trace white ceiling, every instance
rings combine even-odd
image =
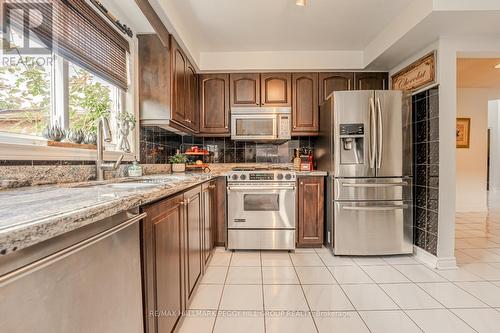
[[[500,58],[485,58],[481,59],[475,58],[459,58],[457,61],[457,86],[460,88],[500,88],[500,69],[493,68],[500,63]]]
[[[221,71],[333,70],[337,69],[354,70],[360,69],[389,70],[442,37],[457,36],[490,37],[494,39],[500,37],[500,0],[308,0],[305,7],[295,6],[295,0],[148,0],[170,32],[174,36],[198,70],[202,72]],[[133,0],[102,0],[124,23],[132,27],[135,33],[154,32]]]
[[[171,10],[175,10],[179,19],[188,23],[189,34],[196,37],[197,48],[200,52],[255,51],[290,51],[313,50],[362,50],[385,26],[391,20],[412,1],[408,0],[309,0],[305,7],[296,6],[294,0],[161,0],[169,3]]]

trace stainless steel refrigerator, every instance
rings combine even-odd
[[[412,175],[411,111],[411,97],[400,91],[343,91],[332,93],[320,109],[320,135],[316,146],[317,168],[328,172],[326,199],[327,222],[326,227],[327,241],[337,255],[376,255],[409,253],[413,252]]]

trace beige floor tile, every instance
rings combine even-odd
[[[252,266],[256,267],[261,266],[261,263],[260,252],[250,252],[244,251],[246,252],[237,252],[233,253],[233,256],[231,262],[231,266]]]
[[[352,257],[352,258],[356,264],[361,265],[388,265],[388,263],[380,257],[374,256],[363,256],[361,257]]]
[[[189,305],[189,309],[198,309],[202,310],[211,309],[217,309],[221,298],[222,291],[224,286],[220,285],[200,284],[197,289]]]
[[[277,252],[263,251],[261,254],[262,266],[271,267],[279,267],[284,266],[289,267],[293,266],[289,255],[288,252]]]
[[[216,320],[214,328],[213,333],[236,333],[234,332],[243,333],[265,333],[264,318],[263,314],[256,316],[252,315],[248,316],[238,316],[238,312],[237,314],[232,313],[231,316],[218,316]]]
[[[493,309],[454,309],[450,311],[452,311],[459,317],[479,333],[495,333],[499,332],[500,326],[500,312]]]
[[[333,254],[329,253],[319,253],[319,256],[326,266],[349,266],[356,265],[353,260],[349,257],[343,256],[334,256]]]
[[[262,267],[263,279],[263,284],[300,284],[296,273],[294,267]]]
[[[262,284],[262,280],[261,267],[248,267],[230,266],[227,275],[226,284]]]
[[[394,265],[393,267],[395,268],[413,282],[445,282],[446,280],[435,272],[429,268],[424,265]]]
[[[347,311],[354,310],[354,308],[349,300],[344,293],[342,289],[339,285],[304,285],[303,288],[307,301],[312,311]]]
[[[473,329],[447,309],[434,309],[432,310],[411,310],[406,312],[415,323],[426,333],[443,333],[447,332],[460,333],[476,333]]]
[[[271,316],[266,316],[265,320],[266,328],[266,333],[317,333],[317,331],[311,316],[278,316],[275,313]]]
[[[415,284],[411,283],[404,283],[400,284],[384,284],[380,286],[389,296],[393,301],[397,303],[402,309],[424,309],[443,308],[444,306],[437,301],[427,293]]]
[[[215,317],[216,311],[214,311],[212,315],[198,315],[200,316],[195,315],[186,317],[181,321],[177,333],[211,333],[213,328],[216,316]]]
[[[390,266],[362,266],[362,269],[377,283],[397,283],[410,282],[406,277],[394,268]]]
[[[386,256],[382,257],[383,260],[392,265],[399,264],[418,264],[418,261],[411,255],[396,255],[394,256]]]
[[[222,310],[263,310],[263,302],[262,285],[225,285],[219,309]]]
[[[332,273],[334,277],[339,284],[351,284],[370,283],[374,283],[372,279],[358,266],[337,266],[333,267],[327,267]]]
[[[341,286],[347,296],[354,306],[356,310],[360,311],[365,310],[385,310],[398,309],[398,307],[386,294],[378,285],[374,284],[360,284],[356,285],[343,285]]]
[[[469,308],[486,307],[486,304],[485,304],[475,297],[466,292],[452,283],[447,282],[445,283],[419,283],[418,285],[426,291],[431,296],[442,304],[447,308]]]
[[[209,266],[229,266],[231,260],[232,254],[233,253],[227,252],[215,252],[212,257],[209,263]]]
[[[201,281],[202,284],[224,284],[228,269],[228,267],[209,266],[206,270],[204,275]]]
[[[330,271],[325,267],[295,267],[298,276],[301,284],[336,284],[337,282],[333,277]]]
[[[366,324],[370,330],[371,333],[384,333],[393,332],[416,333],[422,333],[422,330],[402,311],[371,311],[367,312],[360,312],[360,314]]]
[[[482,301],[492,307],[500,307],[500,287],[492,283],[488,282],[458,282],[457,285]]]
[[[308,311],[309,309],[304,296],[301,286],[297,285],[263,285],[264,295],[264,305],[266,310],[291,310]]]
[[[347,333],[370,333],[370,332],[361,318],[357,312],[331,312],[327,314],[322,314],[322,316],[313,316],[320,333],[346,332]]]
[[[480,277],[462,268],[459,268],[455,269],[438,270],[437,273],[446,279],[453,282],[464,281],[480,281],[484,280]]]
[[[294,266],[303,266],[307,267],[318,266],[324,266],[324,264],[320,258],[316,253],[291,253],[290,256]]]

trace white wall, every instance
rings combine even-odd
[[[489,89],[465,88],[457,89],[457,118],[471,118],[470,148],[457,148],[456,155],[456,212],[487,212],[487,152],[488,108],[488,102],[490,93]]]
[[[500,191],[500,100],[489,101],[488,108],[488,126],[490,129],[490,141],[491,139],[490,146],[490,191]]]

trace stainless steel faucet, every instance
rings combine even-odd
[[[124,156],[123,153],[115,163],[105,163],[103,159],[104,146],[104,142],[111,142],[112,137],[108,118],[103,116],[98,119],[97,128],[97,159],[96,163],[97,169],[97,180],[100,181],[104,180],[104,171],[109,171],[116,170],[119,166]]]

